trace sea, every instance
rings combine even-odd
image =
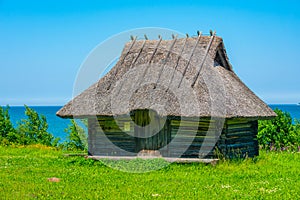
[[[64,130],[71,124],[70,119],[63,119],[59,117],[56,116],[56,112],[63,106],[28,106],[38,112],[40,114],[45,116],[47,120],[49,126],[48,128],[48,132],[52,133],[55,137],[59,137],[61,142],[65,140],[66,140],[66,134]],[[300,105],[294,104],[270,104],[269,106],[273,109],[277,108],[290,113],[293,119],[300,119]],[[22,119],[26,119],[25,110],[26,109],[22,106],[10,106],[10,107],[9,111],[11,120],[14,126],[18,125]]]

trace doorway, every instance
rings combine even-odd
[[[165,117],[159,116],[156,111],[149,109],[145,109],[141,110],[135,110],[131,112],[131,117],[135,124],[134,130],[136,149],[137,153],[143,150],[159,150],[165,146],[171,141],[170,126],[169,120]]]

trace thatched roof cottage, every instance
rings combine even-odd
[[[58,116],[65,118],[88,118],[88,149],[89,155],[98,156],[136,156],[147,150],[156,152],[165,157],[174,157],[205,158],[216,156],[216,151],[230,157],[234,155],[253,157],[258,154],[258,144],[256,139],[258,124],[258,120],[271,118],[277,115],[242,82],[234,72],[227,56],[222,38],[214,35],[206,36],[199,34],[197,37],[183,38],[174,37],[170,40],[139,40],[135,38],[126,44],[117,64],[102,78],[68,103],[57,112]]]

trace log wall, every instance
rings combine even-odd
[[[113,117],[103,117],[96,119],[89,119],[88,122],[89,126],[88,135],[88,147],[89,155],[110,156],[136,156],[135,150],[136,146],[135,145],[135,137],[131,136],[134,134],[134,123],[128,119],[128,117],[119,118],[118,117],[116,121]]]
[[[226,126],[224,130],[224,134],[223,134],[219,141],[218,146],[221,152],[225,155],[230,158],[235,157],[253,157],[259,154],[259,148],[257,139],[258,125],[258,120],[234,119],[226,120]]]
[[[171,143],[176,145],[169,149],[169,156],[177,156],[179,152],[183,152],[184,148],[186,149],[181,157],[192,158],[196,158],[198,157],[203,158],[224,157],[228,158],[239,157],[253,157],[258,155],[258,149],[257,132],[258,124],[257,120],[239,119],[226,119],[223,126],[216,124],[220,122],[209,119],[202,119],[198,121],[188,118],[186,119],[171,119],[171,141],[174,141],[174,138],[178,138],[178,141]],[[188,137],[195,137],[192,141]],[[188,143],[191,145],[187,148]],[[198,129],[194,128],[198,126]]]
[[[200,157],[202,158],[213,157],[214,151],[215,146],[218,140],[219,136],[216,131],[216,126],[215,121],[208,118],[199,120],[193,120],[189,118],[181,119],[171,119],[171,132],[172,140],[179,138],[174,147],[170,149],[170,156],[178,156],[173,154],[179,152],[179,151],[183,153],[181,157],[190,158],[196,158]]]
[[[124,117],[119,117],[115,121],[113,117],[100,117],[97,119],[89,119],[89,134],[88,138],[89,150],[89,155],[114,156],[136,156],[139,151],[148,147],[156,148],[152,150],[160,149],[162,155],[166,157],[177,157],[180,155],[185,158],[211,158],[222,155],[229,158],[236,157],[252,157],[258,154],[258,143],[256,138],[257,134],[257,120],[237,119],[227,119],[219,132],[217,122],[208,118],[206,119],[196,120],[192,118],[168,118],[166,125],[162,129],[156,136],[152,136],[152,140],[146,139],[141,140],[134,136],[139,134],[134,122],[126,116]],[[157,140],[157,148],[154,144]],[[145,145],[145,142],[152,145]]]

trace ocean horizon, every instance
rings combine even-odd
[[[61,142],[66,140],[66,134],[64,130],[71,124],[70,119],[64,119],[57,116],[56,117],[56,112],[63,106],[28,106],[33,109],[40,114],[45,116],[47,120],[49,127],[48,126],[48,131],[56,137],[59,137]],[[300,119],[300,105],[294,104],[269,104],[269,105],[273,110],[277,108],[286,112],[290,113],[293,119]],[[10,106],[9,112],[11,120],[15,128],[22,119],[26,119],[25,111],[25,107],[23,106]]]

